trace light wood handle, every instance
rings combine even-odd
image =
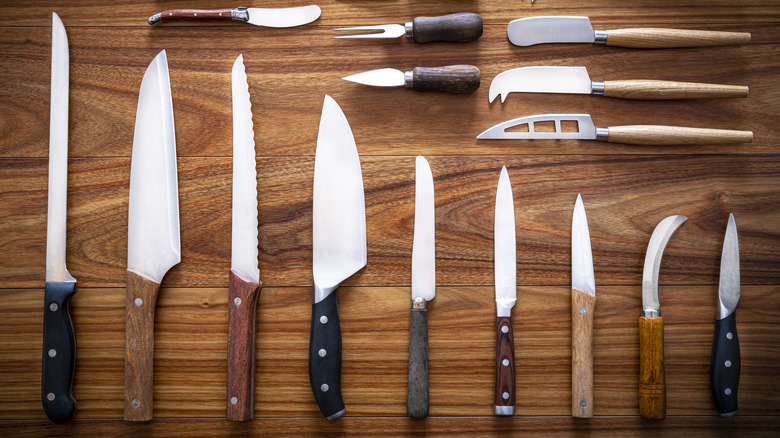
[[[247,421],[253,419],[254,405],[255,343],[256,311],[261,285],[241,271],[231,269],[229,274],[228,349],[227,382],[227,419],[234,421]]]
[[[593,322],[596,298],[593,294],[577,289],[572,289],[572,416],[580,418],[589,418],[593,416],[593,354],[592,350],[593,336]]]
[[[751,39],[751,33],[674,29],[652,28],[632,28],[632,29],[607,30],[607,45],[614,46],[638,48],[663,48],[741,45],[748,44]]]
[[[641,145],[698,145],[721,144],[736,144],[752,142],[753,136],[752,131],[743,131],[669,126],[647,125],[628,125],[608,128],[608,142],[613,143],[619,143]]]
[[[605,81],[604,95],[608,97],[648,100],[685,99],[708,98],[748,97],[748,86],[743,86],[711,84],[652,80],[624,80],[622,81]]]
[[[639,388],[639,410],[642,418],[650,420],[663,420],[666,415],[666,403],[664,357],[664,322],[662,317],[653,318],[639,317],[639,326],[640,355]]]

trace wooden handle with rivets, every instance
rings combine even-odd
[[[495,369],[495,384],[494,413],[497,415],[514,415],[516,402],[515,395],[515,391],[516,385],[515,381],[514,352],[514,346],[512,325],[509,317],[497,317],[497,326],[496,360]]]
[[[421,43],[437,41],[470,41],[475,40],[482,36],[483,30],[483,24],[482,17],[475,13],[466,12],[433,17],[417,17],[413,19],[413,38],[416,42]]]
[[[629,125],[625,126],[608,127],[608,142],[641,145],[696,145],[752,143],[753,135],[752,131],[745,131],[668,126],[648,125]]]
[[[604,81],[604,96],[619,98],[647,100],[692,99],[707,98],[723,98],[748,97],[748,87],[744,86],[710,84],[700,83],[666,81],[656,80],[621,80],[619,81]]]
[[[474,91],[479,88],[481,79],[480,71],[477,67],[470,65],[451,65],[440,67],[417,67],[412,70],[413,78],[412,87],[418,91],[441,91],[455,93],[469,93]]]
[[[639,326],[640,357],[639,384],[639,410],[642,418],[650,420],[663,420],[666,414],[665,372],[664,361],[664,322],[662,317],[639,317]]]
[[[247,421],[253,419],[254,403],[255,346],[256,310],[261,284],[256,282],[242,271],[231,269],[229,276],[228,327],[227,401],[227,419],[234,421]]]
[[[182,20],[223,20],[228,21],[232,20],[231,9],[200,10],[198,9],[178,9],[174,10],[166,10],[149,18],[148,22],[152,25],[162,22],[168,22]]]
[[[675,29],[653,28],[632,28],[632,29],[607,30],[607,45],[614,46],[638,48],[664,48],[742,45],[750,43],[751,33]]]
[[[593,322],[596,299],[595,295],[578,289],[572,289],[572,416],[580,418],[589,418],[593,416],[593,353],[592,349],[593,339]]]

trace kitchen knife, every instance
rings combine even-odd
[[[318,19],[321,13],[321,9],[315,5],[298,7],[284,8],[253,8],[239,7],[232,9],[205,10],[187,9],[168,10],[152,15],[147,22],[152,25],[162,22],[167,22],[184,19],[214,20],[247,22],[257,26],[277,28],[293,27],[307,24]]]
[[[588,17],[576,16],[539,16],[514,20],[510,22],[507,28],[507,34],[511,43],[518,46],[528,46],[543,43],[598,43],[614,46],[638,48],[664,48],[738,45],[749,44],[751,37],[750,33],[653,28],[644,28],[609,30],[594,30]]]
[[[514,119],[496,125],[478,135],[476,139],[577,139],[606,141],[612,143],[619,143],[641,145],[687,145],[732,144],[752,142],[753,135],[752,131],[742,131],[715,129],[652,125],[633,125],[609,127],[596,127],[588,114],[541,114]],[[548,132],[536,131],[534,123],[554,123],[555,131]],[[521,131],[515,128],[519,126],[527,130]]]
[[[497,329],[494,412],[497,415],[515,415],[515,380],[513,332],[511,322],[511,309],[516,303],[516,242],[514,205],[511,184],[506,167],[502,167],[496,195],[494,222],[494,256],[495,296],[497,312]]]
[[[70,303],[73,296],[77,291],[77,280],[71,276],[66,267],[66,235],[68,131],[69,71],[69,46],[64,26],[57,13],[52,13],[52,42],[49,165],[46,267],[44,303],[41,393],[43,410],[50,420],[58,424],[66,423],[74,416],[77,404],[72,392],[72,384],[75,370],[76,354],[76,338],[72,321]]]
[[[741,363],[739,344],[736,327],[735,311],[740,297],[740,273],[739,250],[737,230],[733,214],[730,213],[722,251],[719,288],[719,317],[716,321],[711,358],[711,387],[717,407],[722,416],[729,417],[736,415],[738,408],[737,402]]]
[[[488,100],[492,102],[500,94],[502,104],[506,99],[507,95],[512,92],[586,94],[602,95],[609,97],[632,99],[653,100],[708,98],[748,97],[748,86],[723,85],[655,80],[591,81],[586,67],[540,66],[531,66],[504,71],[495,77],[491,83]]]
[[[312,391],[320,409],[328,420],[337,419],[346,412],[341,393],[341,331],[335,291],[341,283],[366,265],[367,259],[365,202],[359,157],[349,124],[341,109],[332,97],[325,95],[316,148],[313,189],[313,272],[314,294],[309,351],[309,375]]]
[[[638,320],[640,346],[639,397],[639,410],[642,418],[650,420],[663,420],[666,415],[665,375],[664,362],[664,322],[659,310],[660,304],[658,291],[660,266],[665,246],[678,227],[688,219],[684,216],[674,215],[664,219],[656,226],[649,241],[644,264],[642,287],[643,315]]]
[[[124,419],[128,421],[149,421],[153,415],[153,383],[154,315],[161,282],[166,272],[181,260],[180,249],[178,196],[173,110],[166,53],[164,49],[151,62],[145,73],[140,87],[133,142],[129,195],[128,230],[128,258],[126,304],[126,339]]]
[[[233,167],[231,268],[229,274],[228,327],[227,408],[227,419],[235,421],[247,421],[253,418],[254,406],[255,332],[257,303],[261,287],[258,264],[258,221],[257,180],[254,136],[250,98],[243,58],[240,54],[234,63],[232,71],[233,127]]]
[[[578,193],[572,220],[572,416],[580,418],[589,418],[593,416],[593,354],[592,350],[594,313],[596,300],[595,289],[595,280],[590,238],[587,220],[583,202]]]
[[[438,41],[470,41],[478,39],[483,34],[483,22],[481,16],[475,13],[465,12],[432,17],[416,17],[410,22],[406,22],[405,25],[393,24],[360,26],[334,29],[338,31],[370,31],[379,30],[379,33],[367,33],[351,35],[344,35],[333,37],[344,39],[369,39],[386,38],[391,39],[403,36],[414,39],[416,43],[422,43]]]
[[[407,401],[407,415],[414,419],[423,419],[429,414],[428,347],[428,319],[427,302],[435,298],[435,211],[433,178],[429,164],[423,156],[417,156],[415,164],[416,168],[414,234],[412,256],[412,277],[411,284],[412,306],[410,320],[410,338]]]
[[[477,67],[469,65],[452,65],[441,67],[417,67],[412,70],[405,72],[391,68],[378,69],[359,73],[345,77],[341,79],[365,85],[380,87],[401,87],[412,88],[418,91],[441,91],[455,93],[471,93],[480,87],[480,72]]]

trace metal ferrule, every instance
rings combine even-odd
[[[500,406],[494,405],[494,411],[495,415],[508,416],[514,415],[515,413],[515,407],[513,406]]]
[[[602,141],[608,141],[608,128],[606,127],[596,127],[596,136],[595,140]]]
[[[599,95],[603,95],[605,91],[605,82],[603,81],[592,81],[592,86],[591,84],[592,89],[591,94]]]
[[[148,18],[148,22],[151,26],[152,25],[156,24],[162,21],[162,13],[157,13]]]
[[[595,30],[594,33],[594,42],[597,43],[602,44],[606,44],[608,35],[607,31],[603,30]]]
[[[413,22],[406,22],[404,26],[405,28],[405,36],[408,38],[413,38],[414,34],[414,29]]]
[[[231,19],[234,21],[240,21],[247,22],[249,19],[249,15],[247,7],[238,7],[231,10]]]
[[[406,88],[412,88],[413,86],[413,71],[409,70],[404,72],[404,78],[405,84],[404,84]]]
[[[643,309],[643,316],[649,318],[657,318],[661,316],[661,313],[659,309]]]
[[[415,309],[425,309],[427,306],[427,301],[423,298],[421,297],[417,297],[413,299],[413,303],[412,308]]]

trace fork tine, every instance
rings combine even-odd
[[[396,24],[388,24],[386,25],[374,25],[340,28],[334,29],[337,31],[360,31],[377,30],[382,32],[351,35],[344,35],[333,37],[336,38],[396,38],[405,34],[404,26]]]

